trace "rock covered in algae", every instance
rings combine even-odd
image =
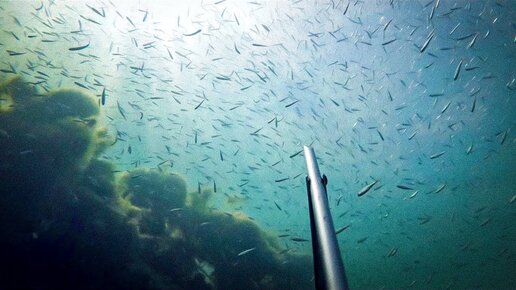
[[[0,227],[4,231],[0,238],[0,266],[7,271],[0,278],[0,289],[264,289],[312,289],[311,268],[306,256],[282,255],[276,242],[245,215],[228,214],[208,208],[209,192],[187,194],[186,183],[180,176],[151,169],[139,169],[126,172],[116,181],[114,165],[98,158],[109,142],[107,131],[99,126],[98,117],[99,111],[92,96],[75,91],[61,90],[42,95],[18,78],[0,84],[0,111],[0,206]]]
[[[133,205],[144,208],[151,208],[156,211],[165,211],[174,208],[181,207],[185,204],[186,192],[186,182],[177,174],[162,173],[157,170],[151,169],[136,169],[125,174],[121,181],[126,187],[123,196],[129,199]]]
[[[68,178],[68,174],[75,174],[74,170],[86,166],[93,157],[105,147],[104,131],[96,127],[98,110],[92,97],[79,92],[66,90],[58,90],[45,95],[40,95],[29,85],[25,83],[19,78],[15,78],[0,84],[0,94],[11,100],[8,109],[0,111],[0,153],[0,157],[3,161],[0,166],[0,175],[8,179],[14,180],[13,184],[45,187],[50,186],[59,178]]]
[[[1,104],[0,117],[0,197],[0,227],[4,231],[0,237],[0,267],[9,270],[0,277],[0,289],[123,289],[129,283],[134,283],[135,287],[145,288],[150,275],[132,269],[138,259],[133,253],[139,242],[135,229],[126,222],[126,218],[113,209],[117,202],[103,199],[99,196],[113,196],[115,189],[110,166],[96,158],[106,145],[106,131],[98,126],[97,117],[98,112],[93,97],[83,93],[66,90],[58,90],[44,95],[40,94],[20,78],[15,78],[0,84],[0,96],[10,102]],[[110,271],[121,266],[125,267],[125,271]]]

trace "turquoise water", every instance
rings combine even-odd
[[[516,153],[514,129],[516,119],[515,2],[509,1],[98,1],[0,1],[0,124],[2,205],[2,263],[13,270],[0,281],[6,288],[171,289],[313,289],[310,241],[310,230],[305,183],[306,169],[301,146],[310,144],[316,151],[321,171],[329,177],[328,196],[336,229],[350,226],[337,236],[350,284],[352,289],[507,289],[515,286]],[[356,193],[376,180],[371,190],[359,197]]]

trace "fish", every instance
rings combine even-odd
[[[428,18],[428,20],[432,20],[432,18],[433,18],[436,7],[437,6],[433,6],[430,14]]]
[[[130,23],[134,28],[135,26],[132,20],[127,16],[125,17],[127,21],[128,19],[129,24]]]
[[[173,56],[169,49],[167,47],[167,51],[169,56],[171,60],[174,60]]]
[[[88,43],[88,44],[76,47],[73,47],[69,48],[69,51],[77,51],[82,50],[88,47],[89,47],[90,43]]]
[[[468,49],[473,47],[477,38],[479,34],[477,32],[471,41],[468,45],[467,47]]]
[[[75,84],[85,89],[88,89],[88,87],[83,84],[78,82],[74,82]]]
[[[102,13],[93,7],[88,5],[88,4],[85,5],[91,9],[91,10],[97,14],[102,17],[105,17],[105,12],[102,8],[102,12],[104,13]]]
[[[387,31],[386,30],[392,21],[394,19],[391,19],[384,25],[383,30],[383,31]]]
[[[296,175],[291,179],[295,179],[302,175],[304,173],[300,173]]]
[[[473,147],[472,143],[467,149],[466,153],[469,154],[472,152]]]
[[[161,162],[157,165],[158,167],[168,162],[171,162],[171,160],[165,160]],[[140,141],[141,143],[141,140]]]
[[[398,249],[396,248],[392,248],[389,252],[387,256],[387,257],[391,257],[395,255],[398,251]]]
[[[488,218],[484,220],[480,225],[482,227],[486,225],[490,222],[491,218]]]
[[[362,238],[358,240],[357,239],[357,243],[361,243],[365,242],[368,238],[369,237],[365,237],[363,238]]]
[[[275,206],[279,209],[278,210],[282,211],[282,209],[275,200],[274,202]]]
[[[117,107],[119,112],[126,121],[127,119],[125,113],[119,102],[117,100]]]
[[[262,126],[261,128],[260,128],[255,131],[249,134],[251,135],[258,136],[257,133],[261,131],[263,128]]]
[[[350,5],[350,1],[349,0],[343,12],[343,15],[347,15],[346,14],[348,10]]]
[[[44,7],[44,3],[42,0],[40,7],[37,8],[33,8],[37,11],[39,11]]]
[[[441,114],[445,112],[448,108],[451,103],[451,101],[449,101],[443,108],[441,111]]]
[[[392,102],[393,100],[393,98],[389,90],[388,91],[389,100]]]
[[[90,18],[85,17],[82,15],[79,16],[85,20],[98,25],[100,25],[102,24]]]
[[[384,137],[383,136],[379,130],[376,130],[382,141],[384,141]]]
[[[102,92],[101,99],[101,104],[104,105],[105,105],[106,95],[106,90],[104,87]]]
[[[419,224],[422,225],[428,223],[431,219],[431,217],[430,216],[418,218],[420,220]]]
[[[443,155],[444,153],[445,155],[445,151],[444,151],[437,153],[433,154],[428,158],[432,159],[435,159]]]
[[[183,34],[185,36],[190,37],[188,36],[193,36],[201,32],[202,30],[203,29],[199,29],[191,33]]]
[[[461,41],[471,37],[475,35],[477,33],[470,33],[470,34],[457,38],[456,38],[453,40],[460,41]]]
[[[444,183],[438,187],[435,191],[434,193],[438,193],[442,191],[446,186],[446,183]]]
[[[394,42],[398,39],[395,38],[390,40],[389,40],[382,43],[382,44],[380,45],[385,46]]]
[[[433,39],[434,35],[433,31],[432,31],[427,38],[426,41],[425,41],[420,49],[420,53],[423,53],[427,48],[430,43],[431,40]]]
[[[460,21],[449,33],[449,35],[453,34],[456,30],[461,24]]]
[[[271,165],[273,167],[283,161],[283,159],[280,160]]]
[[[378,181],[379,180],[375,180],[375,181],[368,185],[367,185],[360,190],[357,194],[357,196],[360,196],[358,197],[365,195]]]
[[[340,206],[339,205],[343,197],[343,195],[339,195],[339,197],[338,197],[336,202],[336,206]]]
[[[255,248],[257,247],[252,247],[254,248],[250,248],[243,251],[237,254],[239,255],[236,256],[242,256],[247,254],[257,249]]]
[[[10,57],[11,56],[17,56],[26,54],[26,52],[18,52],[10,50],[7,50],[7,51]]]
[[[295,242],[308,242],[309,240],[303,238],[294,237],[292,238],[289,239]]]
[[[291,155],[290,154],[290,158],[291,158],[295,157],[301,153],[302,153],[303,150],[301,150],[297,152]]]
[[[453,79],[454,79],[454,81],[458,79],[460,72],[463,61],[462,59],[457,66],[455,71]]]
[[[295,101],[289,104],[285,105],[285,108],[287,108],[297,103],[298,102],[300,101],[298,100]]]
[[[193,109],[196,110],[203,104],[204,100],[204,99]]]
[[[341,233],[347,229],[352,225],[350,224],[345,226],[344,226],[336,231],[335,230],[335,235],[337,235]]]
[[[234,47],[235,51],[239,54],[241,54],[239,50],[236,45],[236,44],[235,42]]]
[[[503,145],[505,141],[508,134],[508,130],[503,131],[501,134],[500,132],[501,136],[501,139],[500,144]]]

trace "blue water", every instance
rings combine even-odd
[[[0,104],[0,144],[7,148],[1,158],[4,185],[2,224],[8,229],[2,243],[23,254],[6,255],[8,262],[25,260],[12,270],[13,279],[0,280],[7,288],[38,288],[37,284],[26,284],[29,261],[38,264],[40,287],[130,288],[183,289],[312,289],[311,244],[294,239],[311,239],[305,182],[306,170],[301,146],[311,144],[317,155],[321,171],[329,177],[328,197],[336,229],[350,226],[337,236],[350,285],[354,289],[507,289],[516,286],[516,225],[516,145],[515,1],[167,1],[4,1],[0,2],[0,77],[2,84]],[[118,246],[112,234],[120,230],[131,245],[99,260],[124,266],[99,284],[88,278],[99,274],[85,262],[77,271],[66,271],[40,254],[59,252],[63,247],[73,252],[73,259],[63,258],[73,269],[77,261]],[[30,88],[17,89],[31,98],[12,97],[15,76]],[[82,97],[57,99],[52,94],[63,89],[80,93]],[[363,196],[356,196],[362,188],[377,180],[375,186]],[[22,185],[35,174],[42,174],[31,186]],[[54,164],[56,156],[65,156],[62,168]],[[33,201],[42,183],[46,192]],[[84,201],[98,195],[95,207]],[[57,148],[41,154],[36,148]],[[75,110],[91,110],[80,116]],[[89,146],[74,151],[79,143]],[[101,206],[102,214],[91,212]],[[83,125],[93,118],[96,124]]]

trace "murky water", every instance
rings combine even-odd
[[[314,289],[303,144],[315,148],[321,171],[329,177],[328,196],[336,230],[347,228],[337,235],[349,281],[352,289],[505,289],[514,287],[516,266],[516,140],[515,1],[125,1],[0,1],[0,189],[1,258],[7,273],[0,278],[1,288],[34,289]],[[376,182],[366,193],[360,191]]]

